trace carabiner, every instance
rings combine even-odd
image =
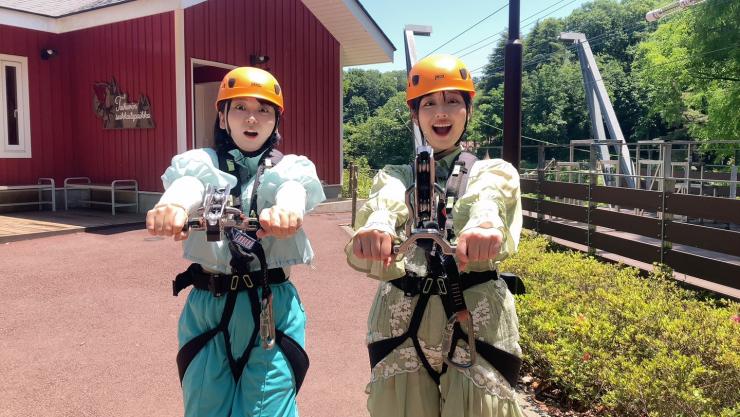
[[[262,347],[266,350],[272,349],[275,345],[275,326],[272,303],[272,294],[269,295],[261,300],[260,323],[260,331],[259,331]]]
[[[460,369],[467,369],[471,367],[475,364],[477,355],[476,351],[474,330],[471,316],[468,310],[463,310],[452,315],[448,321],[443,332],[443,340],[442,351],[444,354],[444,362],[453,367]],[[469,347],[470,359],[468,363],[459,363],[449,358],[451,351],[454,355],[453,349],[456,349],[453,345],[454,328],[455,322],[459,322],[461,326],[468,336],[467,342]]]

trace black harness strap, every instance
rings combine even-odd
[[[393,285],[404,291],[406,296],[419,296],[406,332],[398,336],[370,343],[368,347],[371,369],[396,349],[410,337],[421,363],[438,386],[441,376],[448,368],[447,363],[443,364],[441,372],[437,372],[430,364],[420,345],[418,332],[430,295],[440,295],[447,318],[467,309],[464,298],[464,290],[476,285],[498,278],[496,271],[485,273],[460,274],[453,256],[444,255],[441,250],[437,250],[433,256],[427,253],[427,261],[430,268],[430,277],[420,278],[409,274],[405,277],[392,281]],[[445,197],[444,201],[440,201],[439,224],[444,226],[449,240],[454,239],[452,210],[456,199],[466,190],[469,173],[473,165],[478,159],[474,154],[462,151],[454,163],[452,172],[446,184]],[[522,362],[520,358],[480,340],[475,340],[475,347],[478,353],[500,373],[512,387],[516,386]],[[459,322],[454,322],[453,335],[450,352],[444,352],[451,360],[459,340],[468,340],[467,335],[462,329]]]
[[[454,238],[453,223],[453,209],[455,201],[466,191],[470,171],[473,165],[478,159],[475,155],[469,152],[461,151],[453,164],[453,168],[450,176],[446,183],[444,200],[440,201],[441,208],[438,212],[440,217],[439,224],[444,226],[447,233],[447,237],[450,241]]]
[[[178,370],[181,384],[188,367],[199,351],[220,332],[223,334],[227,357],[234,380],[238,381],[247,364],[260,332],[262,302],[268,300],[272,293],[269,285],[275,281],[283,282],[286,278],[281,268],[281,273],[268,270],[265,252],[255,232],[243,232],[236,229],[230,229],[227,236],[232,257],[231,266],[234,273],[227,288],[212,289],[214,296],[220,296],[223,290],[227,295],[223,313],[219,325],[192,339],[181,348],[177,355]],[[250,300],[250,305],[254,328],[244,351],[240,357],[236,358],[231,349],[230,334],[228,326],[234,311],[238,291],[246,291]],[[309,359],[304,349],[293,339],[277,328],[275,334],[275,342],[284,353],[293,373],[296,386],[296,393],[300,390],[309,366]],[[250,214],[256,212],[257,190],[266,165],[275,166],[284,156],[273,148],[264,153],[259,165],[252,190],[249,208]],[[218,151],[219,168],[237,177],[237,186],[232,189],[232,196],[239,198],[242,186],[249,178],[245,178],[244,170],[239,169],[232,156]],[[187,286],[203,281],[203,271],[200,265],[193,264],[173,282],[173,291],[174,295]],[[262,301],[255,286],[251,285],[246,277],[255,276],[249,270],[249,264],[257,257],[261,267],[261,277],[255,280],[262,285]],[[217,280],[212,277],[207,279],[210,291],[210,284],[217,281],[222,284],[222,276],[216,275]]]
[[[259,316],[260,312],[259,301],[256,289],[246,290],[250,299],[251,309],[254,325],[254,329],[242,355],[237,360],[233,355],[230,345],[230,334],[228,330],[228,324],[233,314],[237,292],[228,292],[221,320],[218,326],[192,339],[183,346],[178,353],[176,358],[180,382],[182,383],[188,366],[199,352],[221,331],[223,335],[228,359],[233,378],[237,382],[246,366],[252,351],[256,344],[259,331]],[[310,364],[308,356],[304,349],[294,339],[277,329],[276,334],[276,343],[284,353],[291,367],[296,384],[297,393],[300,389]]]
[[[240,199],[241,193],[242,185],[248,182],[251,177],[247,171],[239,168],[239,166],[235,161],[234,157],[227,152],[217,150],[219,169],[230,174],[237,178],[237,185],[231,189],[231,195],[236,199]],[[269,163],[271,168],[280,162],[284,155],[276,149],[272,148],[264,152],[260,160],[258,171],[256,175],[255,182],[252,192],[252,198],[250,202],[250,212],[252,209],[256,210],[256,191],[261,180],[261,175],[264,171],[264,165]],[[240,206],[239,203],[234,206]]]
[[[435,371],[427,359],[421,347],[418,337],[418,332],[428,302],[430,298],[430,293],[421,293],[418,299],[412,315],[408,329],[401,335],[395,337],[374,342],[368,345],[371,366],[371,370],[374,367],[407,339],[411,338],[416,352],[424,367],[436,383],[439,384],[441,374]]]

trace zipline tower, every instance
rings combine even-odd
[[[415,40],[414,36],[430,36],[432,32],[432,26],[409,25],[404,26],[404,40],[406,64],[407,76],[411,69],[417,63],[416,54]],[[414,144],[413,151],[414,153],[418,147],[424,145],[420,129],[417,123],[412,123],[413,127]]]
[[[635,188],[634,168],[630,158],[630,154],[609,97],[585,34],[574,32],[562,32],[559,37],[561,41],[577,45],[577,51],[583,76],[585,93],[591,121],[591,132],[594,139],[598,141],[607,141],[604,125],[605,123],[612,141],[618,141],[624,145],[613,145],[613,147],[619,161],[621,174],[625,174],[624,181],[629,188]],[[611,160],[608,146],[605,144],[598,147],[601,161],[607,161]],[[615,185],[615,181],[611,180],[612,176],[604,176],[609,185]]]

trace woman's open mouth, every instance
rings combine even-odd
[[[258,136],[258,132],[244,131],[244,135],[248,137],[253,138],[257,136]]]
[[[432,127],[435,133],[439,136],[445,136],[450,133],[452,126],[451,124],[440,124],[438,125],[433,125]]]

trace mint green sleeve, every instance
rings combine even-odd
[[[166,190],[178,179],[184,177],[194,177],[206,184],[212,184],[217,187],[222,188],[228,185],[234,187],[237,181],[235,177],[218,169],[216,156],[215,152],[210,149],[194,149],[174,156],[170,165],[162,176],[163,184]]]
[[[303,205],[304,212],[309,212],[326,198],[314,165],[307,157],[291,154],[283,156],[282,160],[275,166],[266,170],[260,184],[259,193],[260,202],[259,207],[268,207],[275,205],[278,194],[282,187],[300,185],[305,191],[305,201]]]
[[[517,249],[522,227],[522,214],[519,175],[515,168],[509,163],[501,159],[480,160],[474,164],[469,175],[467,189],[461,198],[455,203],[453,215],[453,226],[457,236],[470,229],[488,223],[502,231],[504,238],[501,250],[495,260],[488,262],[477,262],[469,269],[478,271],[492,268],[494,262],[498,262],[515,253]]]
[[[405,204],[405,196],[406,190],[411,181],[411,173],[408,165],[389,165],[379,171],[374,178],[369,197],[365,203],[358,211],[356,218],[354,238],[358,231],[371,229],[383,231],[391,235],[395,243],[404,238],[404,226],[409,216],[408,210]],[[357,270],[368,273],[372,277],[383,280],[388,280],[400,277],[405,273],[403,260],[395,261],[389,268],[384,269],[381,261],[373,261],[356,258],[353,253],[353,240],[351,240],[345,248],[348,264]]]

